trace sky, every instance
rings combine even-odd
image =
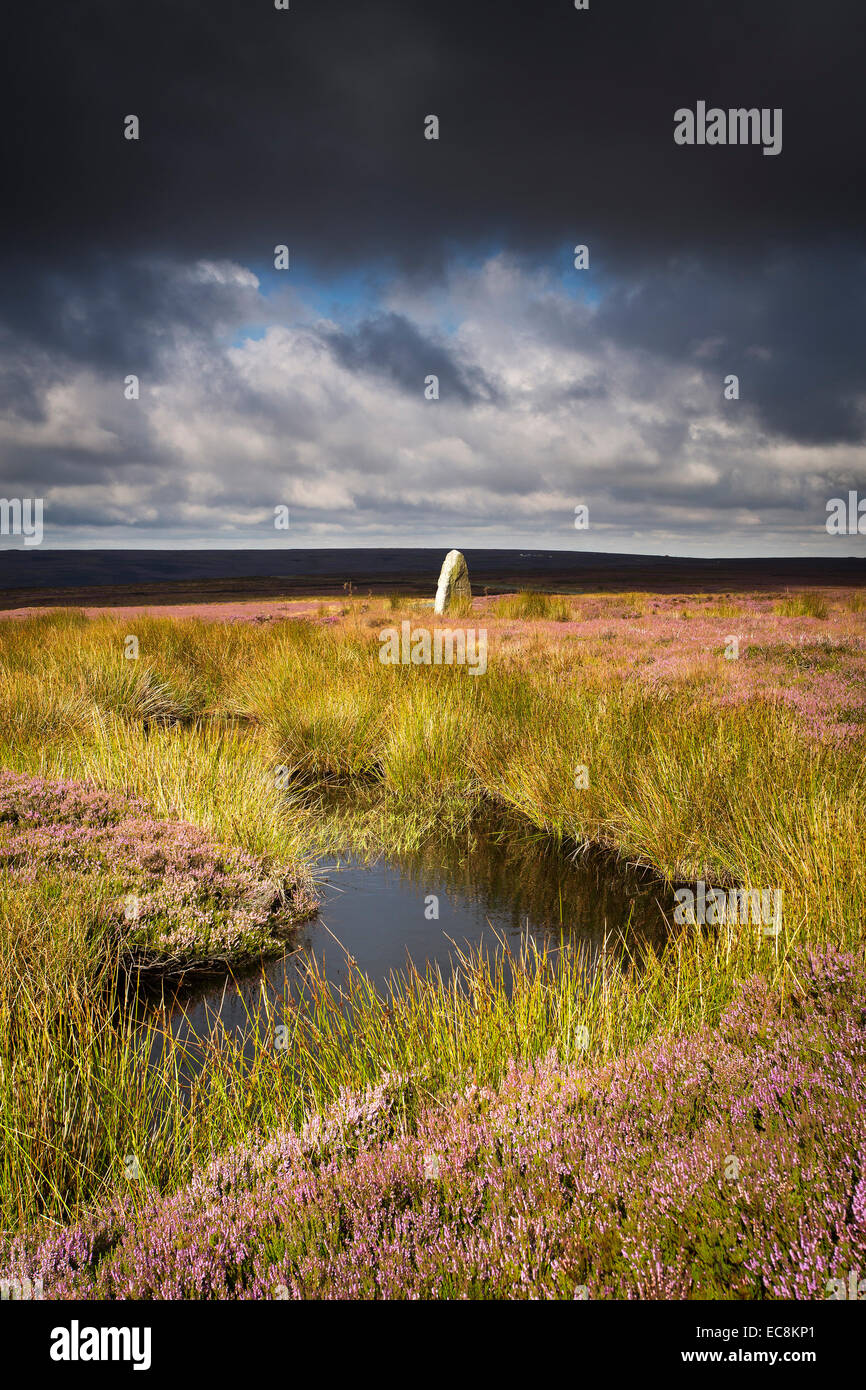
[[[854,0],[644,0],[530,0],[512,5],[484,0],[295,0],[279,11],[271,0],[81,0],[74,6],[50,0],[20,8],[6,36],[10,70],[2,89],[4,213],[0,227],[0,486],[4,498],[43,498],[44,547],[144,548],[364,546],[525,547],[700,556],[866,554],[866,534],[827,534],[827,501],[866,489],[866,117],[862,12]],[[706,108],[782,111],[778,154],[758,144],[676,144],[676,114]],[[288,247],[288,269],[275,268],[275,247]],[[588,267],[575,268],[575,246],[588,247]],[[125,139],[130,114],[139,118],[138,139]],[[575,528],[576,506],[587,507],[588,527]],[[439,139],[424,138],[435,114]]]

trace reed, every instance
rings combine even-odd
[[[463,955],[449,978],[409,969],[380,994],[350,966],[342,997],[309,964],[303,1005],[251,1020],[245,1041],[217,1032],[194,1060],[157,1010],[138,1020],[116,1005],[120,985],[107,884],[56,873],[26,887],[6,873],[0,883],[0,1220],[6,1230],[38,1220],[69,1221],[85,1208],[129,1193],[127,1158],[136,1157],[149,1189],[170,1193],[208,1158],[250,1135],[298,1125],[347,1090],[362,1091],[389,1070],[417,1076],[419,1105],[475,1082],[498,1086],[513,1059],[573,1056],[578,1027],[587,1031],[590,1058],[615,1058],[648,1040],[713,1024],[746,976],[757,971],[784,993],[801,976],[806,951],[825,945],[861,951],[866,897],[866,791],[862,738],[840,744],[807,737],[793,710],[768,697],[724,705],[704,674],[646,685],[633,679],[612,641],[603,656],[557,645],[526,620],[522,648],[494,647],[486,676],[474,679],[458,667],[385,667],[353,597],[340,623],[278,622],[268,626],[145,619],[88,621],[73,611],[0,625],[0,763],[25,775],[79,781],[145,800],[156,816],[190,821],[224,843],[309,870],[313,855],[347,834],[365,848],[398,851],[440,833],[463,834],[492,802],[570,851],[592,843],[652,869],[661,879],[782,889],[782,934],[769,941],[756,929],[677,933],[664,951],[629,961],[613,941],[605,965],[592,972],[576,950],[514,958]],[[328,812],[321,795],[331,781],[351,782],[360,792],[355,813]],[[279,1054],[268,1042],[278,1021],[288,1026],[289,1047]],[[138,662],[123,656],[129,635],[138,636]],[[542,622],[562,612],[542,596]],[[369,599],[365,618],[390,611]],[[588,785],[576,785],[576,766],[588,768]]]

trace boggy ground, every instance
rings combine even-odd
[[[546,1298],[817,1298],[866,1260],[866,972],[855,958],[827,951],[811,959],[803,987],[787,998],[772,994],[761,977],[748,981],[716,1026],[679,1039],[660,1039],[601,1067],[559,1061],[555,1051],[533,1063],[511,1064],[499,1088],[471,1086],[405,1120],[411,1078],[386,1075],[359,1098],[346,1094],[320,1118],[215,1158],[171,1196],[138,1193],[69,1229],[16,1242],[9,1262],[13,1278],[43,1281],[44,1297],[101,1299],[465,1297]]]
[[[361,1153],[334,1153],[315,1169],[315,1206],[327,1228],[349,1185],[368,1172],[369,1207],[358,1213],[384,1275],[354,1292],[548,1293],[589,1286],[593,1295],[820,1292],[837,1262],[860,1257],[864,1150],[848,1069],[858,1064],[866,862],[862,716],[866,625],[858,592],[725,599],[635,595],[477,599],[457,623],[489,628],[489,670],[382,665],[377,632],[395,622],[432,626],[432,611],[416,599],[322,601],[300,618],[229,622],[53,613],[0,627],[0,753],[8,805],[37,805],[39,826],[6,817],[0,881],[0,1105],[4,1119],[0,1196],[3,1229],[23,1232],[32,1256],[47,1219],[69,1228],[48,1258],[59,1292],[73,1279],[63,1251],[85,1251],[89,1232],[113,1210],[126,1263],[81,1264],[81,1287],[120,1289],[138,1240],[157,1297],[173,1287],[169,1251],[153,1266],[141,1213],[164,1201],[190,1268],[213,1264],[216,1289],[266,1293],[277,1266],[290,1293],[349,1291],[345,1247],[316,1267],[313,1248],[258,1226],[240,1197],[233,1237],[247,1253],[222,1269],[194,1201],[214,1156],[237,1151],[250,1169],[268,1135],[279,1150],[337,1106],[352,1113],[398,1081],[388,1124]],[[261,1043],[251,1064],[232,1041],[215,1039],[199,1078],[181,1087],[169,1040],[158,1068],[145,1067],[160,1020],[143,1036],[114,1005],[110,985],[124,965],[115,931],[118,894],[160,893],[136,861],[93,846],[82,821],[51,810],[92,804],[107,794],[118,819],[150,817],[174,852],[196,832],[196,852],[228,874],[223,898],[187,881],[188,931],[215,932],[258,885],[291,884],[302,909],[313,854],[349,837],[363,849],[423,842],[434,830],[468,838],[480,808],[492,800],[571,849],[591,841],[652,868],[661,878],[782,889],[784,909],[778,936],[749,923],[675,933],[664,953],[589,977],[576,962],[524,959],[512,994],[493,964],[465,959],[461,988],[412,972],[382,1001],[360,979],[352,982],[353,1029],[322,981],[311,977],[309,1007],[289,1017],[284,1049]],[[480,1155],[493,1200],[483,1259],[460,1212],[473,1210],[476,1176],[454,1177],[454,1212],[424,1183],[394,1204],[406,1164],[416,1163],[437,1115],[447,1174],[459,1133]],[[644,1075],[646,1048],[657,1049],[659,1086],[638,1085],[632,1123],[654,1139],[653,1182],[628,1158],[600,1161],[617,1129],[616,1076]],[[702,1075],[699,1054],[724,1056],[718,1094],[736,1102],[727,1155],[751,1154],[740,1186],[707,1166],[723,1122],[701,1090],[685,1127],[679,1099]],[[534,1124],[551,1146],[515,1163],[494,1137],[518,1087],[532,1099]],[[558,1093],[591,1096],[602,1185],[549,1175],[557,1152],[573,1175],[590,1161],[579,1145],[588,1131],[556,1106]],[[457,1232],[454,1263],[423,1266],[415,1233],[393,1243],[399,1214]],[[328,780],[364,782],[367,810],[356,819],[323,818],[315,787]],[[763,1053],[730,1038],[729,1012],[759,991]],[[766,1115],[780,1154],[777,1197],[749,1169]],[[533,1264],[521,1234],[533,1198],[549,1262]],[[285,1165],[278,1180],[289,1208],[313,1188]],[[39,873],[27,876],[14,840],[38,840]],[[468,1135],[465,1088],[489,1092]],[[171,904],[161,901],[157,915],[171,955]],[[729,1227],[743,1259],[721,1258]],[[688,1249],[672,1237],[674,1213],[691,1240]],[[124,657],[129,635],[138,637],[138,660]],[[739,659],[724,656],[731,636],[739,638]],[[776,1102],[761,1077],[778,1078]],[[144,945],[159,957],[158,932]]]
[[[503,657],[516,655],[533,643],[570,647],[574,664],[613,668],[618,676],[630,672],[651,685],[677,679],[716,684],[718,699],[739,704],[757,693],[797,709],[818,730],[827,729],[843,739],[866,719],[866,597],[860,590],[838,590],[694,595],[630,593],[549,596],[528,592],[513,596],[476,598],[455,625],[471,627],[482,623]],[[90,618],[111,617],[128,623],[147,617],[268,625],[295,618],[357,631],[359,620],[368,630],[407,616],[419,625],[431,615],[432,601],[396,595],[389,599],[274,599],[175,605],[95,606],[79,610]],[[27,608],[0,612],[0,617],[21,622],[52,610]],[[738,656],[727,655],[731,637],[736,639]]]

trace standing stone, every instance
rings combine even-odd
[[[471,599],[471,589],[466,561],[462,553],[456,550],[450,550],[443,563],[439,578],[434,608],[435,614],[445,614],[450,610],[455,599]]]

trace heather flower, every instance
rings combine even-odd
[[[25,884],[59,873],[106,885],[114,900],[113,924],[129,962],[171,962],[178,966],[230,956],[235,959],[279,948],[279,935],[313,910],[314,903],[308,887],[289,866],[273,864],[232,847],[215,845],[204,830],[188,823],[154,818],[143,801],[75,782],[29,778],[0,769],[0,869]]]
[[[422,1106],[411,1129],[402,1122],[413,1077],[387,1076],[360,1096],[343,1092],[331,1108],[294,1131],[253,1138],[203,1167],[178,1192],[128,1200],[66,1229],[30,1232],[11,1241],[3,1261],[11,1278],[43,1278],[45,1298],[404,1298],[459,1297],[558,1298],[817,1298],[837,1272],[866,1268],[864,1160],[866,1153],[866,971],[861,961],[829,950],[811,958],[802,991],[782,997],[757,978],[747,983],[716,1026],[686,1037],[660,1038],[613,1061],[564,1065],[553,1052],[533,1063],[514,1061],[498,1090],[467,1085],[447,1102]],[[737,1156],[736,1180],[729,1180],[731,1154]]]

